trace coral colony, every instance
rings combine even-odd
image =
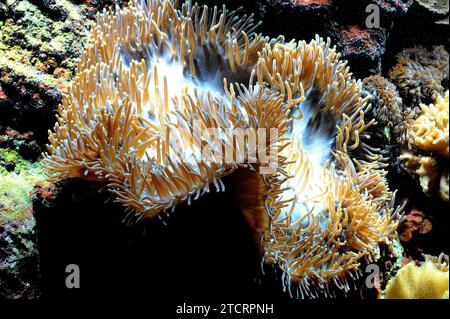
[[[416,266],[414,262],[409,263],[397,273],[397,274],[389,283],[385,291],[385,298],[390,299],[449,299],[449,265],[448,256],[441,254],[439,257],[425,256],[426,260],[420,267]]]
[[[234,173],[239,189],[238,201],[260,247],[263,261],[279,270],[285,291],[293,297],[333,296],[336,290],[349,291],[351,280],[358,277],[362,260],[376,260],[379,256],[379,244],[392,245],[401,208],[394,204],[395,193],[387,185],[384,159],[379,149],[371,144],[370,128],[376,123],[365,118],[371,110],[368,97],[362,97],[362,84],[354,79],[349,69],[329,41],[318,37],[311,41],[287,42],[281,37],[274,39],[255,34],[253,16],[241,16],[238,12],[198,5],[188,1],[179,10],[171,0],[131,1],[116,13],[104,11],[91,31],[91,41],[81,57],[75,77],[58,109],[57,123],[49,135],[48,152],[45,156],[45,165],[55,181],[72,177],[103,181],[119,203],[135,212],[136,218],[153,218],[179,204],[197,199],[212,186],[218,190],[225,190],[220,178]],[[441,120],[439,107],[431,107],[412,127],[411,140],[419,145],[430,143],[419,138],[428,122]],[[442,154],[437,131],[434,147]],[[423,92],[437,98],[435,92]],[[433,65],[430,70],[441,70]]]

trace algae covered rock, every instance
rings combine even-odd
[[[7,129],[13,129],[23,134],[29,131],[34,133],[33,138],[41,148],[38,153],[43,151],[42,147],[46,142],[46,132],[53,122],[54,118],[54,112],[61,100],[61,96],[72,79],[79,56],[88,41],[87,34],[89,28],[93,25],[96,12],[98,8],[107,4],[111,5],[115,1],[23,0],[8,0],[0,2],[0,136]]]
[[[30,195],[36,182],[46,180],[39,163],[31,163],[21,158],[17,152],[0,148],[0,298],[14,299],[19,298],[35,298],[39,296],[38,279],[38,255],[36,243],[35,221],[32,212],[32,201]]]

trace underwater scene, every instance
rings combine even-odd
[[[299,308],[314,299],[315,304],[357,301],[381,303],[394,299],[449,299],[449,0],[186,0],[0,0],[0,302],[40,301],[129,300],[162,310],[166,317],[280,318],[287,306]]]

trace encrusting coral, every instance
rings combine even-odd
[[[438,193],[442,199],[449,201],[449,175],[447,167],[449,158],[449,92],[447,91],[444,97],[438,96],[434,104],[427,105],[421,104],[422,114],[415,120],[408,122],[408,151],[404,152],[401,157],[403,159],[406,169],[411,173],[419,177],[420,184],[425,194],[430,195]],[[440,163],[447,163],[447,165],[443,165]]]
[[[397,64],[389,71],[389,79],[396,84],[403,101],[402,107],[400,109],[393,98],[376,99],[380,92],[394,92],[386,82],[384,88],[372,78],[366,79],[366,89],[371,93],[370,100],[377,108],[378,102],[386,108],[380,108],[375,118],[382,124],[386,125],[393,124],[396,141],[402,150],[400,157],[404,167],[413,177],[417,178],[424,193],[429,196],[438,195],[447,202],[449,198],[449,174],[447,169],[449,156],[448,91],[443,97],[449,70],[449,56],[443,46],[436,46],[431,50],[421,47],[417,47],[403,50],[397,57]],[[387,122],[384,118],[385,111],[389,108],[390,117]],[[397,114],[402,118],[399,122]]]
[[[427,103],[435,99],[444,92],[443,81],[448,80],[449,68],[449,57],[448,53],[443,46],[437,46],[430,50],[420,46],[412,48],[405,49],[398,54],[397,59],[397,63],[389,72],[389,78],[397,87],[403,100],[408,104],[419,106],[419,103]]]
[[[150,0],[146,2],[133,1],[115,14],[109,11],[99,16],[91,35],[92,41],[82,57],[74,80],[60,106],[54,131],[49,133],[49,153],[45,155],[45,163],[54,180],[75,177],[104,181],[117,200],[132,211],[137,218],[159,216],[161,212],[197,198],[213,185],[223,191],[222,177],[238,170],[245,174],[236,174],[240,206],[261,245],[264,261],[282,271],[284,288],[292,295],[291,286],[301,297],[333,296],[333,287],[346,291],[350,289],[348,279],[357,277],[361,258],[377,259],[379,242],[389,244],[395,233],[399,208],[394,208],[394,194],[388,189],[382,155],[367,143],[370,136],[366,130],[375,123],[364,121],[370,107],[360,95],[361,84],[353,79],[348,68],[333,47],[318,37],[309,43],[302,41],[285,43],[281,37],[273,40],[255,34],[252,16],[239,18],[236,13],[186,2],[178,10],[172,1]],[[222,153],[223,149],[233,151],[231,155]]]
[[[395,277],[390,280],[384,292],[384,298],[389,299],[449,299],[449,279],[448,256],[442,254],[438,257],[426,256],[426,261],[420,266],[416,266],[414,262],[411,262],[400,270]]]

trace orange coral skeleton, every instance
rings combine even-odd
[[[360,82],[355,81],[337,51],[319,37],[309,43],[303,41],[286,43],[282,37],[271,40],[256,34],[252,16],[237,17],[237,12],[186,3],[179,8],[172,1],[151,0],[142,2],[132,1],[116,13],[108,11],[100,15],[91,35],[91,44],[84,53],[78,66],[76,77],[58,109],[57,123],[49,136],[48,152],[45,156],[46,167],[54,180],[75,177],[105,181],[118,202],[135,211],[137,216],[155,217],[163,211],[197,198],[213,185],[220,191],[224,188],[221,178],[238,170],[247,172],[235,175],[239,191],[237,199],[261,247],[264,261],[282,271],[284,288],[303,297],[332,296],[335,288],[349,291],[348,279],[357,276],[361,258],[377,259],[379,242],[389,243],[395,236],[399,208],[394,208],[394,195],[387,186],[382,155],[368,144],[371,122],[367,123],[364,118],[369,106],[360,96]],[[205,137],[200,133],[212,128],[224,130],[275,128],[277,135],[266,139],[269,148],[277,149],[275,165],[270,164],[268,173],[261,174],[259,169],[266,165],[258,155],[253,163],[248,160],[255,150],[248,139],[238,148],[230,134],[221,134],[218,139]],[[237,155],[236,161],[226,162],[213,151],[223,145],[233,148]],[[209,156],[199,158],[192,140],[199,141]],[[167,131],[175,132],[177,143],[167,140]]]

